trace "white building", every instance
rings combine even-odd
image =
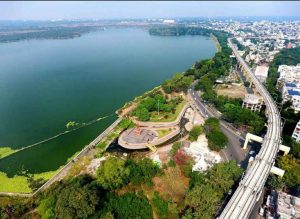
[[[280,74],[278,79],[278,83],[300,83],[300,63],[295,66],[280,65],[278,69],[279,74]]]
[[[269,68],[268,66],[263,66],[263,65],[261,66],[257,66],[254,75],[255,73],[255,75],[260,82],[264,83],[266,80],[268,76],[268,72]]]
[[[292,139],[293,138],[298,142],[300,142],[300,121],[299,121],[296,126],[292,135]]]
[[[221,162],[221,157],[217,152],[211,151],[208,147],[208,141],[205,135],[203,134],[198,137],[198,138],[196,142],[192,142],[189,146],[189,147],[184,148],[184,149],[187,153],[188,154],[194,158],[195,163],[192,168],[192,171],[205,171],[207,170],[215,164]]]
[[[175,22],[175,20],[167,19],[168,20],[163,20],[163,23],[166,24],[174,24]]]
[[[245,95],[242,106],[243,108],[247,108],[251,110],[252,111],[260,111],[263,104],[263,98],[254,94],[245,94]]]
[[[299,89],[300,84],[290,83],[285,83],[282,88],[282,99],[283,103],[288,102],[286,101],[291,101],[292,103],[292,108],[295,110],[293,111],[299,112],[300,110],[300,87]]]

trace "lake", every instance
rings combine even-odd
[[[77,38],[62,40],[34,40],[0,44],[0,147],[8,146],[17,149],[41,141],[66,130],[66,125],[69,121],[86,122],[112,114],[126,102],[148,90],[160,84],[175,73],[184,71],[192,65],[195,61],[212,57],[217,50],[212,40],[202,36],[188,36],[172,37],[151,36],[146,30],[134,28],[126,29],[109,29],[102,31],[89,33]],[[11,176],[22,170],[27,170],[31,173],[37,173],[55,170],[62,165],[75,153],[80,150],[91,141],[115,120],[117,116],[111,116],[91,125],[61,136],[55,139],[20,152],[0,160],[0,170]]]

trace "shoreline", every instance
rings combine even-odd
[[[217,52],[221,52],[222,49],[220,44],[217,38],[212,34],[211,33],[211,37],[214,43],[217,50]]]

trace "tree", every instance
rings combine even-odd
[[[162,199],[157,191],[155,191],[154,194],[152,201],[155,208],[157,212],[161,219],[162,218],[167,218],[168,214],[168,202],[167,202]]]
[[[189,140],[192,141],[196,141],[199,135],[203,133],[203,126],[199,125],[198,126],[194,126],[190,132],[189,135]]]
[[[96,205],[98,204],[100,199],[98,196],[96,188],[89,185],[84,185],[83,187],[79,187],[76,185],[74,186],[69,186],[62,190],[57,199],[55,208],[56,216],[59,218],[87,218],[95,213],[96,209]]]
[[[286,171],[283,177],[284,184],[291,188],[296,187],[298,187],[300,184],[300,161],[295,158],[291,155],[287,155],[285,156],[279,157],[278,162],[279,167],[285,170]]]
[[[102,204],[104,200],[103,191],[91,177],[86,175],[76,177],[70,180],[58,182],[48,190],[41,199],[39,204],[38,211],[43,218],[88,218],[95,214],[97,208]]]
[[[277,190],[281,189],[283,186],[282,178],[279,177],[273,174],[270,174],[268,177],[266,184],[268,188],[272,189]]]
[[[98,182],[103,188],[108,189],[114,189],[118,188],[124,184],[128,181],[128,177],[130,172],[129,168],[125,167],[125,161],[122,160],[115,157],[109,157],[104,163],[104,164],[99,167],[97,171],[97,180]]]
[[[204,174],[205,173],[191,173],[192,178],[190,182],[190,187],[185,199],[186,211],[183,218],[212,218],[219,204],[224,197],[224,196],[233,185],[234,183],[238,181],[243,171],[237,165],[235,161],[232,161],[224,163],[216,164]]]
[[[136,109],[135,114],[140,121],[148,121],[150,119],[150,115],[148,109],[143,107],[141,109],[140,107]]]
[[[211,150],[218,151],[222,150],[227,144],[228,143],[228,139],[221,131],[215,130],[215,131],[207,133],[206,136],[208,140],[208,145]]]
[[[228,143],[228,139],[223,133],[221,130],[219,120],[215,118],[210,118],[205,121],[204,127],[207,139],[208,139],[208,145],[211,150],[219,151],[224,148],[227,144]]]
[[[200,184],[195,187],[189,191],[188,192],[185,199],[185,206],[191,209],[192,209],[193,214],[193,218],[210,219],[211,219],[213,214],[215,213],[218,203],[220,200],[217,192],[208,184]]]
[[[137,194],[128,192],[121,196],[111,195],[109,199],[108,205],[108,209],[111,209],[111,211],[114,215],[116,218],[125,219],[139,218],[148,219],[152,219],[153,217],[153,213],[151,205],[149,203],[148,199],[142,194],[141,193]]]
[[[165,93],[180,92],[186,92],[188,88],[191,84],[193,81],[193,77],[189,76],[185,76],[184,74],[178,73],[172,77],[172,78],[165,81],[162,85],[162,87]]]
[[[150,184],[152,183],[152,179],[159,171],[159,166],[152,161],[152,160],[148,158],[145,158],[140,161],[136,162],[132,160],[128,160],[127,165],[130,171],[130,175],[129,176],[130,182],[131,182],[136,185],[146,182]]]
[[[179,142],[175,142],[172,146],[172,147],[169,153],[170,157],[173,157],[181,147],[181,143]]]
[[[52,196],[49,197],[44,199],[40,202],[40,203],[38,207],[38,212],[42,217],[44,219],[50,219],[55,218],[55,212],[54,208],[55,208],[56,199]]]

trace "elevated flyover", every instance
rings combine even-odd
[[[266,106],[267,126],[267,133],[264,138],[262,144],[262,148],[255,158],[252,165],[247,169],[244,178],[241,180],[239,185],[235,192],[219,217],[223,219],[235,219],[239,218],[243,219],[248,218],[256,202],[260,197],[263,188],[269,174],[274,164],[277,153],[278,152],[281,140],[281,117],[276,105],[266,89],[258,80],[254,75],[252,71],[239,54],[235,46],[232,44],[231,39],[228,39],[228,44],[233,51],[238,63],[243,71],[248,74],[257,91],[258,91],[263,98]]]

